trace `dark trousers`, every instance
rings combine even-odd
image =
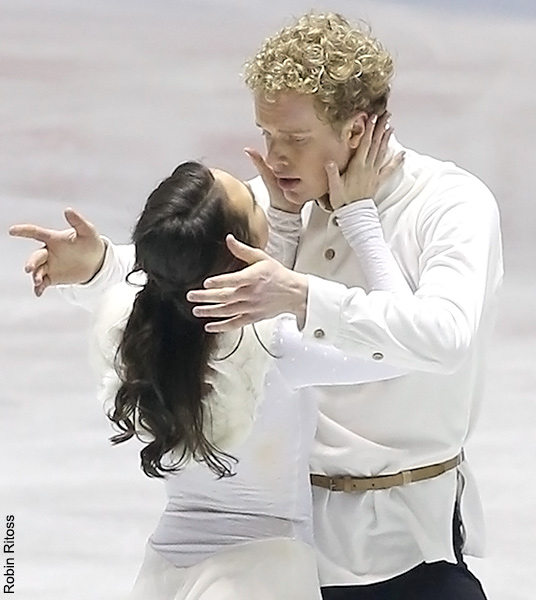
[[[456,507],[453,523],[453,538],[457,564],[448,563],[444,561],[433,563],[423,563],[408,572],[389,580],[371,585],[357,586],[339,586],[322,588],[322,596],[324,600],[487,600],[481,584],[469,570],[463,559],[461,551],[463,537],[462,526],[458,509]]]

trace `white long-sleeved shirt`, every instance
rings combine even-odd
[[[333,475],[369,476],[393,473],[446,460],[459,454],[473,428],[482,398],[485,354],[490,341],[497,298],[503,272],[498,209],[491,193],[477,178],[453,165],[407,150],[403,167],[380,189],[377,199],[379,214],[386,240],[412,293],[373,290],[354,252],[350,249],[335,215],[314,204],[306,216],[294,268],[310,275],[306,323],[302,334],[310,344],[331,344],[351,354],[407,368],[408,375],[393,380],[353,386],[335,384],[306,390],[319,404],[319,423],[310,463],[312,472]],[[459,498],[466,537],[465,553],[481,555],[483,544],[483,518],[474,480],[466,462],[459,468],[434,479],[392,489],[348,494],[313,487],[314,527],[322,585],[359,585],[382,581],[402,573],[424,561],[455,560],[452,545],[452,518],[455,502]],[[403,150],[396,140],[390,141],[391,153]]]

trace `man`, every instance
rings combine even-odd
[[[391,57],[375,39],[336,14],[307,15],[266,41],[246,69],[246,81],[254,95],[256,119],[266,141],[267,156],[248,150],[270,193],[272,232],[284,241],[287,231],[303,227],[292,270],[248,247],[230,242],[231,251],[251,265],[237,273],[210,278],[203,289],[189,293],[195,315],[216,320],[206,326],[209,331],[224,331],[285,312],[295,313],[309,344],[332,344],[346,352],[406,369],[409,374],[390,381],[358,385],[320,386],[309,392],[320,408],[318,431],[310,462],[314,495],[315,538],[324,599],[485,599],[482,588],[463,562],[462,553],[480,553],[480,502],[462,450],[478,411],[483,385],[483,356],[491,333],[497,292],[503,275],[498,211],[492,195],[480,181],[455,166],[407,150],[404,163],[391,174],[375,198],[385,235],[411,293],[395,293],[369,289],[348,239],[349,203],[353,201],[351,177],[345,172],[349,161],[357,156],[371,116],[380,115],[379,124],[387,126],[387,105],[393,68]],[[67,213],[77,244],[88,244],[87,260],[72,265],[49,249],[59,240],[58,233],[19,228],[18,233],[38,237],[50,246],[34,254],[28,264],[38,296],[50,283],[88,281],[106,258],[106,265],[88,287],[101,288],[122,275],[120,248],[111,245],[104,258],[104,243],[76,213]],[[391,157],[403,149],[392,137],[389,147]]]

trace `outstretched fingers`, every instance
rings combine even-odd
[[[10,227],[9,231],[9,235],[16,237],[29,238],[47,244],[53,238],[55,231],[31,224],[20,224]]]
[[[222,333],[232,331],[240,328],[255,322],[256,321],[249,316],[245,315],[240,315],[227,319],[219,321],[207,323],[204,328],[206,332],[211,333]]]
[[[203,289],[191,290],[186,294],[186,298],[189,302],[196,303],[214,304],[227,303],[233,301],[241,301],[249,296],[247,291],[235,286],[226,286],[207,289]]]

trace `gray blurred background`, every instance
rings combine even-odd
[[[398,60],[391,107],[396,135],[403,144],[436,157],[450,159],[482,178],[497,195],[502,214],[507,272],[495,339],[491,349],[487,395],[477,432],[467,450],[479,481],[488,524],[488,558],[470,563],[483,582],[491,600],[533,600],[536,583],[536,468],[536,345],[535,208],[536,172],[533,149],[536,121],[536,2],[532,1],[449,0],[348,1],[174,0],[1,0],[0,9],[0,257],[2,269],[0,304],[0,535],[3,539],[5,514],[15,515],[16,551],[16,597],[20,600],[115,600],[128,591],[142,557],[144,544],[165,502],[161,483],[144,478],[139,470],[136,445],[110,448],[108,423],[95,398],[95,382],[86,363],[87,314],[65,304],[53,290],[37,301],[22,267],[35,243],[7,238],[7,227],[19,221],[63,228],[62,210],[69,205],[79,210],[115,241],[128,241],[130,229],[150,190],[183,159],[198,158],[247,178],[255,174],[241,148],[246,145],[263,147],[254,124],[251,99],[240,78],[241,65],[268,35],[309,8],[335,10],[367,21]]]

